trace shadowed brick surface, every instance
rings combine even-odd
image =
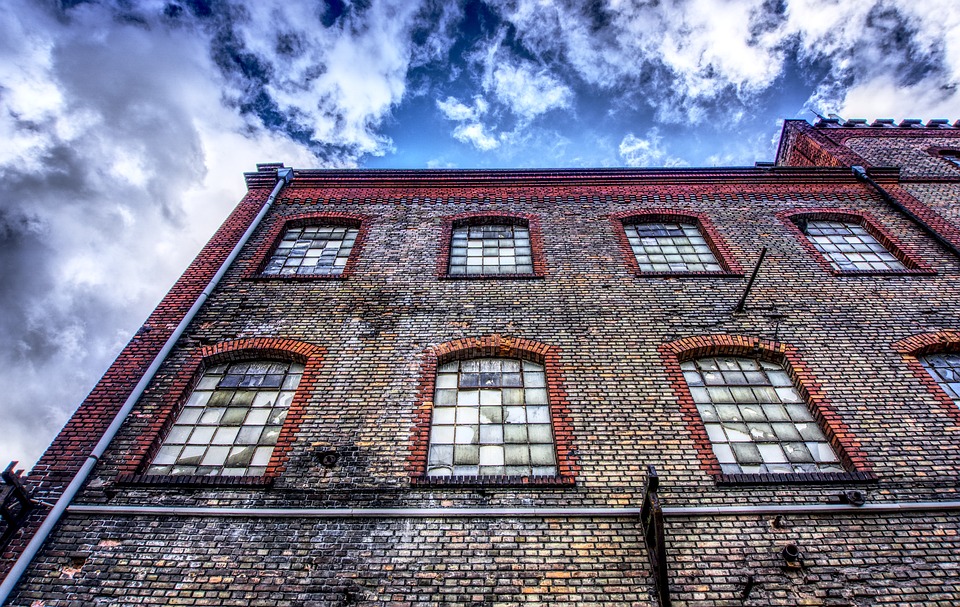
[[[639,507],[647,465],[657,466],[666,507],[824,504],[848,489],[864,491],[869,504],[960,499],[960,419],[915,357],[955,347],[960,324],[960,262],[843,167],[740,170],[509,172],[299,172],[160,371],[76,501],[82,504],[300,508]],[[25,577],[13,604],[378,605],[656,605],[638,520],[630,517],[336,519],[95,516],[70,514]],[[673,604],[689,607],[732,605],[952,605],[960,603],[957,513],[876,514],[852,514],[763,516],[668,518],[665,529]],[[436,364],[472,356],[516,356],[545,365],[561,476],[548,482],[422,482]],[[268,473],[260,484],[216,484],[193,478],[170,484],[141,474],[204,365],[246,353],[279,352],[308,366]],[[741,478],[720,473],[678,365],[693,356],[754,356],[784,364],[848,470],[831,478]],[[448,279],[443,260],[455,217],[523,217],[536,232],[535,274],[527,279]],[[669,211],[699,220],[731,271],[717,275],[645,276],[637,273],[622,239],[622,218]],[[838,276],[818,261],[786,214],[855,213],[898,244],[925,272]],[[317,216],[359,220],[362,242],[338,280],[287,280],[257,274],[287,221]],[[126,350],[100,387],[101,409],[81,408],[98,429],[140,367]],[[36,472],[65,476],[94,437],[63,434]],[[822,136],[805,138],[804,132],[787,133],[824,166],[840,166],[858,154]],[[254,188],[234,216],[249,220],[272,186],[273,164],[248,180]],[[733,313],[763,246],[769,250],[742,314]],[[805,556],[800,569],[785,569],[779,552],[792,542]],[[190,269],[177,293],[194,293],[204,273]],[[204,269],[226,253],[218,248],[205,252]],[[322,466],[320,453],[337,453],[336,465]],[[166,300],[156,314],[175,315]],[[801,154],[789,146],[780,159]]]

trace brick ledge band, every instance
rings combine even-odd
[[[614,518],[639,516],[641,508],[439,508],[353,509],[241,508],[226,508],[84,505],[70,505],[67,511],[73,514],[93,514],[170,516],[301,518],[466,518],[499,517],[565,517],[570,518],[593,517]],[[837,513],[855,513],[874,514],[887,513],[960,511],[960,501],[938,502],[897,502],[870,504],[859,506],[843,504],[807,504],[791,505],[777,504],[753,506],[666,507],[662,509],[664,516],[674,518],[704,516],[720,516],[753,515],[787,513],[806,514]]]

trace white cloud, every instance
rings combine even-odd
[[[488,103],[482,98],[478,96],[474,98],[474,102],[473,106],[468,106],[451,96],[444,100],[438,100],[436,103],[446,119],[454,121],[477,121],[488,109]]]
[[[489,151],[495,149],[500,146],[500,141],[494,136],[487,133],[483,125],[479,123],[460,124],[454,130],[453,135],[457,140],[474,145],[478,149],[482,151]]]
[[[392,143],[374,128],[404,95],[407,71],[414,53],[410,30],[418,23],[420,3],[409,0],[385,0],[372,3],[363,10],[351,4],[338,21],[328,28],[319,23],[316,5],[303,2],[272,3],[268,2],[238,3],[236,13],[248,15],[236,23],[236,29],[247,50],[253,53],[271,74],[266,89],[283,114],[299,116],[312,130],[312,137],[327,144],[349,146],[359,154],[381,155],[392,149]],[[278,44],[277,34],[282,34],[286,44]]]
[[[497,65],[492,74],[492,90],[498,100],[506,105],[515,113],[527,121],[552,109],[569,108],[573,97],[570,89],[544,69],[536,69],[528,64],[506,64]]]
[[[666,167],[670,168],[688,166],[683,159],[670,155],[663,143],[663,138],[659,133],[658,129],[654,128],[646,133],[645,137],[641,138],[629,133],[624,137],[619,145],[618,151],[626,166],[633,167]]]
[[[1,406],[6,436],[0,443],[0,461],[16,459],[29,466],[138,326],[245,192],[241,174],[259,162],[277,160],[301,166],[316,165],[316,158],[303,146],[247,120],[222,102],[227,85],[210,59],[209,40],[192,28],[137,25],[117,19],[108,6],[81,4],[66,18],[37,3],[22,2],[0,15],[0,128],[6,142],[0,153],[0,301],[0,331],[6,337],[0,349],[0,384],[7,387]]]

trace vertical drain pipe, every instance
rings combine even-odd
[[[851,169],[856,179],[869,185],[889,204],[902,213],[919,226],[936,240],[941,245],[949,250],[958,257],[960,257],[960,249],[955,245],[944,237],[923,220],[888,193],[884,188],[867,174],[863,166],[852,166]]]
[[[293,179],[293,168],[279,168],[278,181],[263,207],[212,278],[155,357],[82,466],[52,508],[35,534],[0,585],[0,606],[6,603],[26,569],[35,557],[73,499],[84,484],[95,465],[106,450],[129,414],[189,324],[212,293],[241,250],[268,212],[283,186]]]

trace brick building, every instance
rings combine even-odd
[[[501,171],[293,171],[272,163],[246,175],[249,192],[115,362],[24,482],[40,504],[4,549],[10,605],[686,605],[960,605],[960,125],[821,120],[786,122],[776,162],[743,169],[644,169]]]

